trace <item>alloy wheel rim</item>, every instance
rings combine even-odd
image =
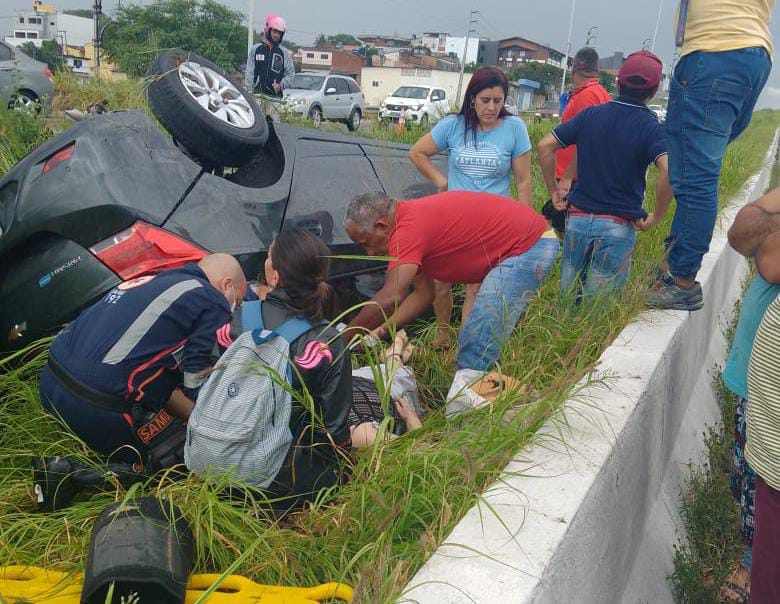
[[[180,64],[178,68],[179,79],[187,92],[197,103],[217,119],[232,126],[243,129],[254,127],[255,117],[253,109],[234,84],[212,69],[191,61],[187,61]]]

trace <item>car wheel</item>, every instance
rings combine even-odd
[[[13,96],[9,101],[8,108],[18,111],[33,114],[39,113],[41,110],[41,105],[37,96],[32,92],[25,90],[21,90],[16,93]]]
[[[197,55],[177,50],[160,54],[149,70],[150,82],[147,88],[147,97],[153,113],[170,134],[195,157],[208,166],[236,166],[246,161],[263,148],[268,138],[268,123],[259,105],[242,87],[231,80],[219,66]]]
[[[360,126],[362,118],[362,114],[359,108],[354,108],[350,116],[347,121],[347,126],[350,131],[357,131]]]
[[[319,128],[322,124],[323,116],[322,110],[319,106],[315,106],[310,109],[308,116],[312,122],[315,128]]]
[[[419,122],[421,126],[426,127],[428,126],[429,122],[429,117],[427,113],[425,113],[421,115],[420,120]]]

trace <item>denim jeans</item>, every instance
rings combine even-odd
[[[560,287],[562,297],[574,296],[578,301],[581,296],[591,297],[609,290],[620,290],[628,279],[632,253],[636,239],[636,231],[632,224],[619,224],[613,220],[592,215],[570,215],[566,227],[561,264],[561,276]]]
[[[524,254],[506,259],[490,271],[482,282],[473,308],[460,332],[458,346],[457,369],[489,370],[498,359],[502,344],[510,337],[515,326],[523,314],[529,302],[549,273],[557,257],[558,243],[557,238],[542,238]]]
[[[677,205],[670,235],[666,241],[670,271],[675,277],[694,279],[710,244],[718,209],[718,182],[723,156],[728,144],[740,135],[749,124],[754,107],[771,69],[771,60],[763,48],[747,48],[721,52],[694,52],[683,57],[676,66],[670,86],[666,126],[669,157],[669,174]]]

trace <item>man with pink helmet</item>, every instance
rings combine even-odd
[[[286,23],[282,17],[270,14],[266,19],[264,29],[264,38],[262,42],[252,47],[248,56],[245,75],[245,85],[248,90],[270,96],[281,97],[283,89],[289,87],[295,73],[291,52],[281,45],[286,29]]]

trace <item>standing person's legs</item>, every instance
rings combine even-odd
[[[474,305],[475,300],[480,288],[481,284],[477,283],[475,284],[467,284],[465,287],[465,296],[462,310],[461,321],[461,325],[465,324],[468,317]]]
[[[756,495],[755,528],[753,544],[753,555],[751,575],[750,600],[752,604],[775,604],[780,601],[780,574],[778,566],[778,557],[780,553],[780,492],[767,485],[759,475],[756,479]]]
[[[435,294],[433,306],[436,324],[436,332],[432,344],[435,347],[445,347],[449,345],[450,341],[450,324],[453,305],[452,289],[452,285],[436,280],[434,282]]]
[[[564,233],[560,272],[560,294],[562,299],[577,302],[580,298],[584,280],[590,263],[592,250],[590,238],[590,232],[593,221],[593,216],[569,215]]]
[[[671,181],[677,204],[670,235],[667,239],[669,270],[676,280],[676,285],[683,288],[692,286],[704,255],[708,251],[718,209],[718,179],[726,146],[746,127],[758,97],[767,79],[771,63],[764,49],[750,49],[714,53],[696,52],[681,58],[671,83],[666,127]]]
[[[609,293],[619,292],[624,286],[630,274],[631,258],[636,239],[636,231],[631,223],[622,224],[606,218],[594,218],[590,236],[592,249],[591,262],[585,281],[583,289],[584,296],[590,298]]]
[[[556,259],[559,244],[557,238],[542,238],[526,253],[506,260],[491,270],[481,285],[474,307],[460,332],[457,369],[489,370],[499,358],[501,346],[511,334],[516,324],[523,314],[528,303],[549,273]]]

